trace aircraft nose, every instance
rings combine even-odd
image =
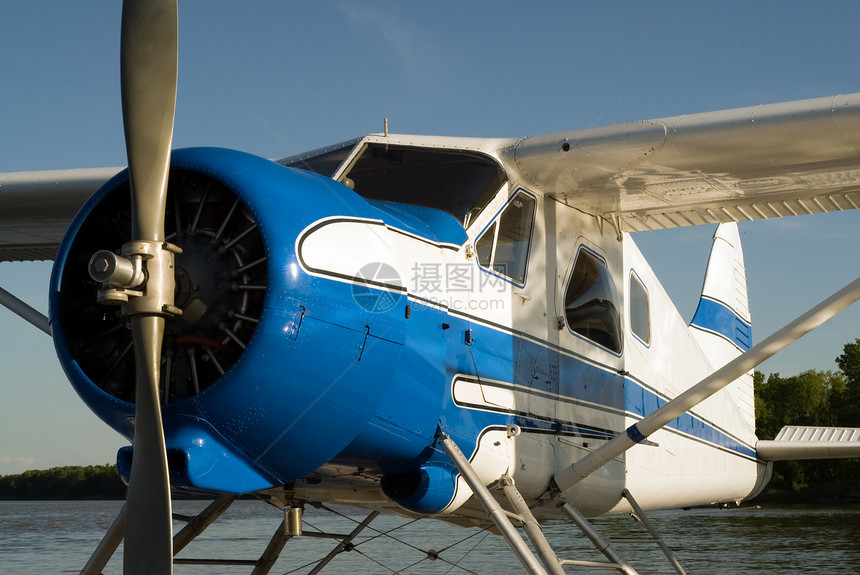
[[[360,258],[369,254],[362,238],[329,237],[335,244],[318,243],[321,221],[379,222],[379,212],[346,187],[325,177],[284,167],[264,159],[218,148],[173,151],[167,217],[170,239],[187,247],[177,262],[177,301],[183,316],[167,321],[161,389],[165,430],[170,431],[173,417],[181,419],[185,430],[196,428],[187,422],[197,418],[211,436],[207,443],[228,457],[237,457],[286,483],[309,473],[339,453],[368,423],[391,382],[404,342],[406,297],[399,297],[400,286],[386,287],[389,278],[383,266],[367,268]],[[52,284],[51,315],[59,357],[79,394],[98,415],[128,438],[134,431],[133,379],[125,376],[135,370],[125,325],[98,301],[99,284],[87,276],[86,260],[96,251],[90,244],[102,242],[104,234],[123,223],[128,201],[126,180],[120,175],[98,192],[77,217],[61,247]],[[319,258],[337,257],[349,267],[349,279],[309,265],[303,255],[319,265]],[[372,262],[395,258],[390,248],[377,242]]]

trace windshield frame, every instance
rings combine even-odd
[[[312,150],[277,160],[278,163],[287,167],[306,170],[332,178],[341,171],[344,164],[350,161],[359,145],[365,138],[356,138],[346,141]],[[328,166],[333,166],[329,170]]]
[[[473,221],[476,214],[486,208],[509,181],[508,175],[499,159],[481,150],[446,146],[420,145],[397,141],[380,141],[375,138],[365,138],[335,174],[336,179],[349,187],[367,200],[392,202],[430,208],[448,213],[466,227]],[[409,188],[406,184],[394,189],[371,188],[370,193],[363,193],[361,181],[357,186],[355,180],[359,175],[355,170],[363,162],[368,162],[367,171],[362,177],[381,178],[373,172],[392,170],[391,179],[402,179],[412,170],[414,175],[420,174],[426,177],[413,178],[417,186]],[[452,181],[443,183],[444,176],[437,172],[439,166],[450,170]],[[477,183],[477,189],[468,189]],[[409,161],[400,163],[405,156]],[[387,163],[385,156],[391,157]],[[392,158],[399,153],[399,158]]]

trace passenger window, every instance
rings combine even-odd
[[[527,264],[536,203],[534,198],[523,192],[518,192],[503,211],[499,219],[486,230],[476,242],[475,248],[480,265],[508,278],[521,285],[525,283]]]
[[[564,304],[566,321],[572,331],[617,354],[622,353],[620,316],[618,312],[618,300],[617,291],[604,261],[600,257],[584,248],[580,248],[565,294]]]
[[[637,276],[631,270],[630,279],[630,319],[631,329],[634,335],[646,345],[650,345],[650,315],[648,294],[646,289]]]

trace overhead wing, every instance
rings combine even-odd
[[[860,208],[860,93],[842,96],[691,115],[525,138],[507,149],[527,181],[551,196],[584,211],[618,221],[626,232]],[[0,261],[51,260],[70,220],[89,195],[120,168],[91,169],[0,174]]]
[[[511,150],[526,180],[553,197],[586,212],[619,221],[624,231],[637,231],[860,208],[860,93],[833,97],[691,115],[525,138]]]
[[[118,172],[120,168],[87,169],[23,172],[0,174],[0,261],[54,260],[59,244],[71,220],[89,196],[106,181]]]

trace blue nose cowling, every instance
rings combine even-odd
[[[163,407],[163,419],[172,466],[171,478],[181,486],[222,491],[244,492],[289,482],[306,475],[333,458],[358,435],[374,415],[392,380],[405,339],[405,297],[392,308],[380,310],[357,304],[351,284],[308,275],[299,268],[295,240],[308,225],[332,215],[378,219],[381,213],[342,184],[315,174],[287,168],[270,161],[239,152],[220,149],[198,148],[174,151],[170,168],[205,174],[235,192],[258,225],[264,241],[268,268],[268,283],[259,324],[239,358],[218,380],[197,394]],[[91,380],[78,365],[66,335],[60,310],[65,262],[83,221],[105,195],[128,179],[122,173],[94,195],[77,216],[61,246],[55,266],[51,295],[51,320],[60,361],[79,395],[103,420],[129,438],[133,433],[133,405],[107,393]],[[120,462],[129,461],[129,450],[120,454]]]

